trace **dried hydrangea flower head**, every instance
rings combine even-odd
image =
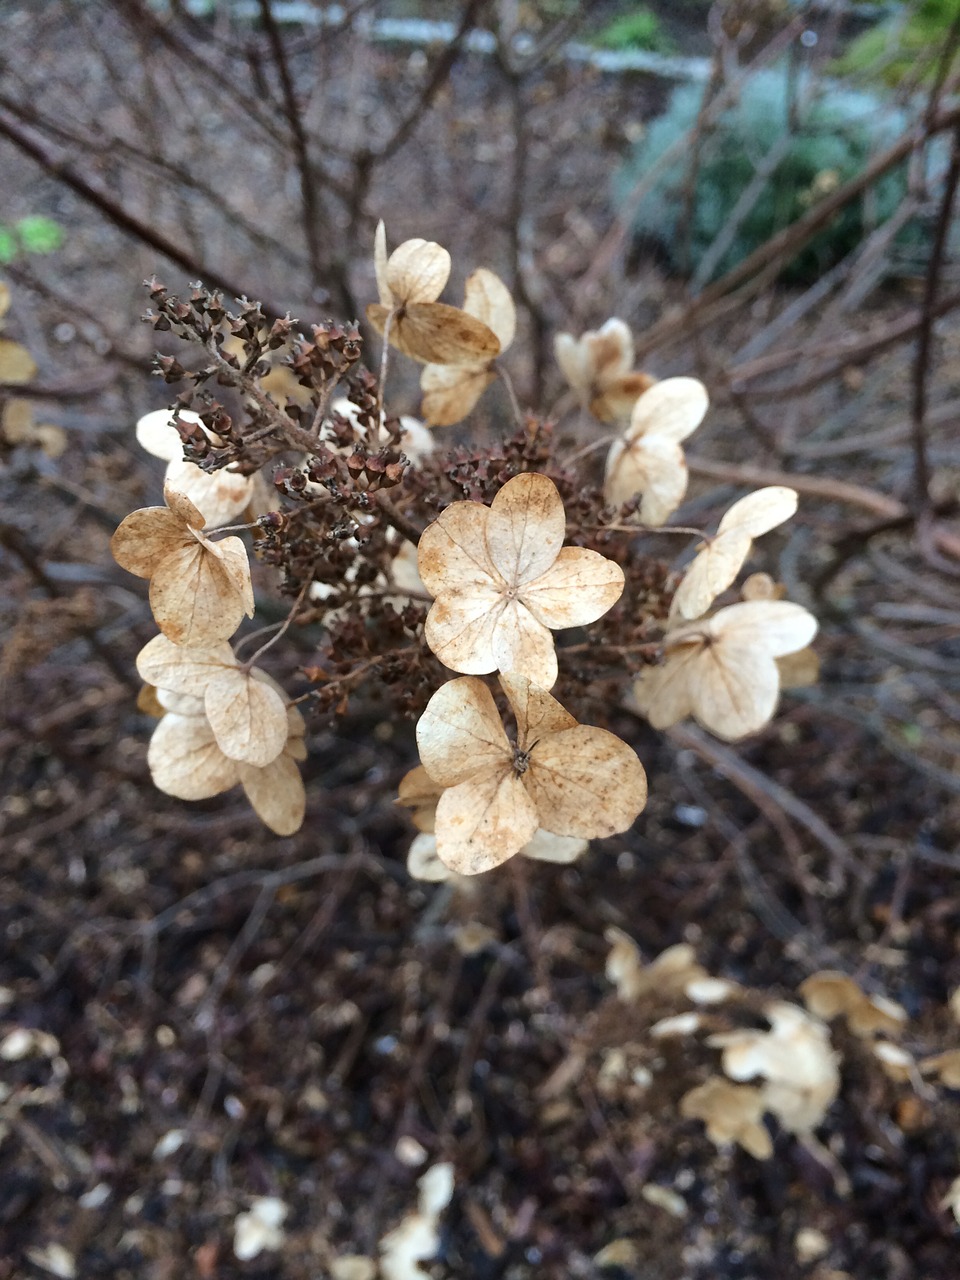
[[[137,441],[145,451],[168,463],[164,483],[190,499],[203,515],[204,528],[213,528],[229,523],[244,511],[251,499],[256,477],[241,475],[227,468],[207,473],[194,462],[184,459],[182,441],[173,420],[173,410],[162,409],[150,412],[139,419],[136,425]],[[203,425],[199,415],[189,410],[180,410],[179,416],[181,420],[196,427],[215,445],[220,440]]]
[[[555,338],[555,355],[563,375],[580,400],[581,404],[603,423],[626,422],[638,397],[654,384],[655,380],[645,373],[633,370],[634,342],[628,324],[617,318],[610,318],[598,331],[586,331],[578,340],[568,333],[558,333]]]
[[[406,240],[387,258],[385,228],[381,220],[376,231],[374,256],[379,302],[369,304],[365,313],[372,326],[401,352],[423,363],[454,364],[493,359],[501,349],[495,333],[482,321],[460,309],[436,301],[449,279],[451,263],[449,253],[438,244],[418,239]]]
[[[227,642],[201,648],[187,648],[173,644],[164,636],[156,636],[142,649],[137,658],[137,670],[143,680],[159,690],[202,700],[204,712],[219,748],[228,758],[261,768],[273,761],[284,750],[289,734],[286,702],[275,684],[259,670],[239,664]]]
[[[206,716],[203,698],[159,690],[156,697],[165,713],[151,736],[147,759],[154,785],[167,794],[186,800],[199,800],[216,796],[240,784],[258,817],[277,835],[291,835],[302,826],[307,799],[297,763],[306,757],[304,718],[293,706],[286,711],[287,738],[279,755],[261,767],[225,755]],[[253,677],[282,696],[282,691],[263,672],[255,672]]]
[[[780,690],[780,675],[776,659],[807,647],[817,631],[816,619],[799,605],[780,601],[754,601],[728,606],[712,616],[668,632],[663,643],[665,658],[661,666],[648,668],[634,686],[635,700],[654,728],[665,729],[690,715],[718,737],[733,741],[759,729],[773,716]]]
[[[254,616],[254,601],[247,551],[241,539],[232,536],[213,542],[203,534],[204,516],[188,498],[166,486],[164,495],[166,506],[141,509],[125,517],[111,539],[111,550],[116,562],[133,574],[150,580],[149,598],[153,616],[164,635],[176,645],[208,645],[227,638],[235,632],[243,616]]]
[[[452,503],[420,537],[418,559],[420,577],[434,600],[425,625],[425,640],[438,659],[455,671],[473,675],[508,670],[522,674],[542,688],[551,689],[559,673],[551,630],[586,625],[601,617],[620,597],[625,581],[621,568],[591,549],[562,546],[566,530],[563,504],[555,484],[546,476],[523,472],[506,483],[489,506],[469,501]]]
[[[773,1113],[787,1131],[800,1135],[810,1134],[824,1120],[827,1110],[838,1094],[840,1082],[837,1056],[831,1046],[828,1027],[796,1006],[785,1002],[774,1002],[763,1010],[771,1025],[770,1031],[746,1030],[718,1034],[708,1038],[709,1045],[723,1049],[723,1071],[733,1080],[741,1082],[761,1077],[765,1109]]]
[[[737,501],[722,517],[716,535],[702,544],[696,556],[686,570],[671,605],[671,618],[684,620],[700,617],[709,609],[715,599],[734,582],[751,550],[753,540],[788,520],[797,510],[798,496],[795,490],[782,486],[771,486],[756,491]]]
[[[733,1084],[714,1075],[680,1099],[680,1112],[683,1117],[704,1120],[707,1136],[720,1147],[736,1143],[757,1159],[766,1160],[773,1155],[772,1139],[762,1119],[767,1106],[762,1090],[751,1086]]]
[[[435,833],[436,810],[443,788],[433,781],[421,764],[407,773],[401,781],[398,796],[398,803],[413,809],[411,817],[419,833],[412,842],[408,853],[407,868],[412,878],[435,883],[456,879],[456,874],[440,860],[437,849]],[[577,860],[588,848],[589,842],[582,838],[557,835],[539,828],[532,838],[519,851],[520,855],[538,861],[567,865]]]
[[[470,413],[485,390],[496,377],[490,358],[452,365],[428,364],[421,374],[420,385],[423,393],[422,412],[429,426],[444,426],[456,424]],[[516,311],[510,292],[496,274],[484,267],[472,272],[466,281],[463,311],[484,323],[498,337],[501,355],[513,343],[516,327]]]
[[[687,467],[681,444],[702,422],[709,403],[706,389],[696,378],[676,377],[655,383],[635,401],[627,430],[612,445],[607,457],[604,486],[605,500],[612,505],[621,506],[637,494],[641,495],[639,519],[652,528],[662,525],[681,503],[685,495],[688,481]]]
[[[520,674],[504,672],[499,679],[517,721],[517,743],[509,742],[491,693],[481,680],[470,677],[449,681],[433,695],[417,725],[417,739],[424,768],[432,780],[444,789],[436,808],[435,829],[438,855],[447,866],[460,874],[473,875],[491,869],[517,854],[541,828],[554,834],[590,840],[628,830],[646,802],[646,777],[636,753],[616,736],[604,730],[580,725],[555,699]]]

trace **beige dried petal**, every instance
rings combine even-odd
[[[816,634],[818,627],[816,619],[802,606],[785,601],[736,603],[718,611],[707,623],[712,637],[721,638],[724,644],[750,645],[774,658],[779,658],[797,651],[809,644]]]
[[[630,424],[624,438],[629,442],[652,437],[678,444],[695,431],[705,417],[709,404],[706,389],[699,380],[689,377],[675,377],[656,382],[640,396],[633,407]]]
[[[699,646],[689,646],[670,653],[662,665],[644,670],[634,685],[634,694],[638,707],[656,729],[668,728],[694,713],[691,679],[692,669],[700,656]]]
[[[435,302],[446,285],[451,270],[451,260],[448,251],[437,243],[415,238],[403,242],[390,256],[386,265],[386,277],[388,289],[395,305],[406,306],[413,304]]]
[[[531,748],[524,783],[535,803],[541,827],[556,834],[590,839],[609,836],[628,830],[646,803],[646,776],[636,753],[616,736],[602,729],[579,725],[555,734],[547,735]]]
[[[517,722],[518,746],[521,751],[528,751],[543,735],[556,733],[577,726],[577,720],[554,698],[546,690],[515,671],[506,671],[500,675],[499,681],[507,697]]]
[[[472,676],[447,682],[433,694],[417,725],[416,735],[422,764],[432,779],[442,787],[452,787],[480,774],[512,764],[513,754],[490,691],[482,681]]]
[[[769,1159],[773,1153],[773,1144],[769,1133],[761,1122],[766,1105],[761,1090],[748,1086],[733,1085],[717,1077],[710,1077],[706,1082],[685,1094],[680,1101],[680,1114],[685,1117],[704,1120],[708,1137],[719,1146],[736,1142],[757,1159]]]
[[[637,371],[610,380],[604,384],[601,393],[589,401],[590,412],[602,422],[608,424],[628,422],[638,400],[645,392],[656,384],[656,380],[648,374]]]
[[[781,689],[791,689],[809,687],[818,684],[820,673],[820,658],[813,649],[807,647],[792,653],[775,659],[778,670]]]
[[[740,592],[742,601],[771,601],[783,599],[786,593],[786,588],[777,583],[769,574],[762,572],[757,572],[748,576],[741,585]]]
[[[398,792],[398,804],[414,809],[413,820],[421,831],[431,833],[434,829],[434,821],[436,805],[443,788],[433,780],[422,765],[418,765],[404,776],[399,785]]]
[[[154,731],[149,744],[147,759],[154,785],[165,793],[184,800],[198,800],[212,797],[232,788],[239,780],[237,763],[225,756],[218,746],[209,723],[203,716],[182,716],[172,712],[165,715]]]
[[[563,375],[569,386],[582,395],[586,395],[590,388],[591,374],[586,349],[569,333],[562,332],[555,335],[554,344],[555,357]]]
[[[561,865],[569,865],[576,861],[589,847],[589,842],[582,838],[556,835],[541,828],[537,830],[532,838],[520,851],[521,855],[536,860]]]
[[[554,563],[535,580],[522,587],[521,601],[537,620],[552,630],[586,625],[595,621],[609,610],[622,595],[625,580],[623,570],[615,562],[592,550],[576,547],[567,547],[560,550]]]
[[[467,674],[485,674],[497,669],[498,659],[495,641],[505,610],[502,592],[488,586],[476,585],[469,594],[447,593],[434,602],[428,614],[423,635],[429,648],[450,669]],[[552,653],[553,645],[551,637],[549,644]]]
[[[181,437],[173,422],[174,410],[166,408],[150,412],[138,419],[135,430],[137,441],[146,452],[165,461],[182,460],[183,448]],[[203,425],[199,415],[190,410],[180,410],[179,417],[185,422],[198,426],[209,436],[210,434]]]
[[[211,546],[196,542],[166,556],[156,567],[150,582],[150,604],[155,619],[162,632],[176,644],[189,646],[208,645],[233,635],[245,613],[251,617],[254,611],[252,590],[246,549],[240,539],[232,537]]]
[[[409,304],[400,312],[376,303],[368,304],[365,315],[381,336],[391,315],[388,342],[404,354],[423,363],[448,364],[474,363],[492,359],[499,353],[499,343],[495,335],[486,325],[457,308],[437,302]]]
[[[513,343],[516,329],[516,310],[510,291],[495,273],[485,268],[478,268],[466,280],[463,310],[478,319],[493,331],[499,341],[501,354]]]
[[[207,683],[204,694],[205,711],[221,751],[232,759],[262,768],[276,759],[285,746],[288,735],[287,713],[284,699],[273,687],[238,668],[222,668],[213,674]]]
[[[486,389],[497,376],[485,366],[431,365],[426,366],[421,375],[420,385],[423,395],[421,410],[426,421],[432,426],[450,426],[462,421],[473,409]]]
[[[463,875],[480,874],[501,864],[516,854],[533,836],[539,826],[537,810],[522,781],[513,770],[509,757],[497,770],[488,770],[444,791],[437,805],[436,835],[438,856],[451,870]]]
[[[253,809],[264,824],[277,835],[286,836],[294,834],[302,825],[305,813],[306,799],[304,785],[297,765],[287,749],[262,768],[243,762],[236,764],[239,780]]]
[[[162,634],[153,638],[139,653],[136,662],[138,672],[143,680],[159,689],[203,698],[208,684],[213,676],[227,669],[237,667],[230,645],[225,642],[202,648],[184,648],[176,645]]]
[[[775,711],[779,690],[779,679],[775,664],[768,656],[748,646],[735,646],[713,643],[702,650],[688,671],[689,692],[694,715],[703,726],[726,740],[735,740],[754,732],[769,721]]]
[[[558,676],[558,664],[553,638],[550,630],[535,618],[522,601],[511,601],[500,605],[492,640],[493,665],[483,667],[485,671],[513,671],[524,676],[546,690],[553,686]]]
[[[532,581],[552,566],[560,552],[565,535],[566,522],[563,504],[555,484],[545,475],[528,472],[514,477],[499,490],[490,507],[486,530],[486,540],[490,558],[504,580],[514,586],[521,586]]]
[[[417,835],[411,843],[406,864],[408,873],[412,878],[431,883],[440,883],[453,879],[454,873],[439,859],[435,835],[428,833],[422,833]]]
[[[799,496],[795,490],[782,486],[769,486],[754,492],[737,501],[723,516],[718,527],[718,535],[734,530],[746,533],[753,540],[768,532],[796,514]]]
[[[654,528],[663,524],[681,504],[687,491],[688,473],[683,451],[675,442],[655,436],[643,437],[633,444],[621,439],[614,441],[608,454],[604,487],[604,500],[612,506],[621,506],[638,493],[642,495],[639,516],[641,522]]]
[[[159,688],[156,692],[156,700],[161,709],[160,715],[167,711],[184,716],[205,716],[204,710],[203,699],[194,695],[175,692]]]
[[[199,545],[191,536],[187,542],[183,523],[174,512],[165,507],[150,507],[131,512],[119,525],[111,540],[111,554],[121,567],[139,577],[149,578],[163,560],[191,545],[199,549]]]
[[[486,534],[489,508],[479,502],[455,502],[446,508],[422,533],[418,549],[418,573],[428,592],[437,597],[452,588],[460,592],[473,585],[484,586],[501,582],[487,549]]]
[[[207,528],[215,528],[232,522],[243,514],[253,494],[256,477],[242,475],[226,468],[208,473],[195,464],[180,458],[168,463],[164,484],[177,490],[189,499],[201,514],[201,524]]]
[[[37,374],[37,366],[30,353],[24,346],[11,340],[0,338],[0,385],[10,386],[27,384]]]
[[[942,1083],[948,1088],[960,1090],[960,1049],[954,1049],[922,1060],[919,1064],[920,1070],[925,1074],[936,1074]]]

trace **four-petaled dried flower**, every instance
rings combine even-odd
[[[143,415],[136,424],[137,441],[145,451],[167,462],[165,485],[188,497],[203,514],[204,527],[213,528],[229,523],[241,514],[250,502],[254,489],[255,477],[241,475],[227,468],[207,472],[183,457],[182,439],[173,423],[173,410],[162,409]],[[181,420],[196,427],[215,445],[220,440],[203,425],[199,415],[188,410],[181,410],[179,416]]]
[[[682,619],[698,618],[707,611],[715,599],[733,583],[749,553],[754,539],[771,530],[791,517],[797,509],[798,496],[795,490],[781,486],[770,486],[754,492],[737,501],[722,517],[716,535],[704,543],[687,569],[672,602],[671,617]]]
[[[218,747],[230,759],[262,768],[277,758],[285,747],[290,732],[284,696],[264,673],[240,665],[227,642],[202,648],[185,648],[172,643],[164,636],[156,636],[142,649],[137,659],[137,669],[142,679],[159,690],[200,700]]]
[[[408,853],[407,868],[412,878],[435,883],[453,880],[456,874],[439,859],[435,833],[436,810],[443,788],[433,781],[421,764],[407,773],[401,781],[398,793],[398,803],[413,808],[412,819],[419,833],[412,842]],[[567,865],[577,860],[588,849],[589,842],[584,838],[557,835],[539,828],[532,838],[519,851],[520,855],[538,861]]]
[[[518,673],[503,673],[499,678],[517,721],[517,742],[508,741],[491,692],[481,680],[470,677],[450,681],[433,695],[417,726],[417,739],[424,768],[434,782],[444,789],[436,808],[435,829],[438,856],[452,870],[469,876],[491,869],[518,853],[541,828],[558,835],[592,839],[627,831],[646,802],[646,777],[636,753],[616,736],[604,730],[581,725],[549,694]]]
[[[172,694],[161,689],[156,696],[165,713],[151,736],[147,759],[154,785],[163,792],[184,800],[208,799],[240,784],[258,817],[277,835],[291,835],[303,825],[306,797],[297,762],[306,758],[304,719],[294,706],[286,711],[287,738],[279,755],[261,767],[225,755],[207,718],[203,699],[187,694]],[[282,696],[282,691],[262,672],[254,672],[255,678]]]
[[[700,425],[708,407],[708,398],[704,386],[696,378],[676,377],[654,384],[636,400],[626,432],[612,444],[607,457],[604,490],[605,501],[619,507],[637,494],[641,495],[640,520],[652,528],[662,525],[681,503],[686,492],[688,477],[686,462],[680,443]]]
[[[454,364],[493,359],[501,349],[495,333],[482,321],[460,309],[436,301],[449,279],[451,262],[449,253],[437,243],[412,238],[402,244],[387,258],[384,224],[379,222],[375,242],[375,269],[380,302],[368,304],[366,315],[379,334],[387,333],[388,342],[404,354],[425,363]]]
[[[645,373],[633,370],[634,344],[631,332],[625,321],[612,317],[598,331],[586,331],[578,340],[568,333],[558,333],[555,338],[555,354],[563,375],[583,406],[604,423],[626,422],[637,400],[656,380]]]
[[[458,672],[478,675],[506,669],[526,676],[541,688],[549,689],[556,682],[558,667],[551,630],[590,624],[605,613],[621,596],[624,574],[616,563],[589,549],[562,546],[566,530],[563,503],[551,479],[535,473],[523,473],[504,484],[489,507],[477,502],[454,502],[425,530],[419,541],[419,576],[434,599],[424,630],[428,646],[445,665]]]
[[[150,580],[150,606],[162,634],[179,646],[207,645],[228,638],[237,628],[243,616],[254,616],[254,600],[246,548],[240,539],[232,536],[213,543],[203,534],[204,516],[189,499],[167,487],[164,491],[166,506],[137,510],[124,519],[112,537],[111,549],[116,562],[132,573]]]
[[[496,375],[488,358],[450,365],[428,364],[421,374],[420,385],[423,392],[422,413],[430,426],[452,426],[467,416]],[[463,311],[484,323],[499,339],[501,355],[512,344],[516,327],[516,312],[512,297],[503,282],[491,270],[480,268],[472,273],[466,281]]]
[[[800,606],[789,602],[759,601],[731,605],[712,616],[668,632],[664,642],[665,660],[661,666],[647,669],[635,685],[636,700],[654,728],[664,729],[691,715],[717,736],[732,741],[760,729],[774,713],[780,687],[780,676],[776,659],[806,647],[817,632],[817,620]]]

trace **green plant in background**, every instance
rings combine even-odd
[[[799,120],[791,126],[789,77],[785,67],[755,74],[745,85],[739,98],[699,140],[700,153],[689,230],[689,263],[684,219],[691,150],[681,147],[675,161],[666,166],[636,214],[633,227],[638,236],[662,245],[674,269],[696,273],[709,254],[699,275],[701,284],[728,270],[834,188],[861,171],[872,155],[900,137],[907,126],[906,115],[873,93],[836,87],[825,88],[799,109]],[[905,168],[887,173],[858,200],[849,205],[791,261],[783,277],[797,281],[812,280],[854,248],[868,231],[891,215],[907,191]],[[656,120],[614,179],[614,200],[622,206],[637,182],[664,153],[693,128],[702,103],[702,88],[684,85],[674,91],[665,114]],[[757,169],[767,163],[771,169],[762,182],[756,182]],[[920,237],[915,225],[902,233],[907,239]],[[753,184],[754,200],[744,197]]]
[[[639,5],[609,22],[594,38],[593,43],[605,48],[620,50],[638,49],[661,54],[676,53],[676,44],[663,29],[659,17],[647,6]]]
[[[20,219],[12,225],[0,223],[0,263],[10,263],[22,254],[44,254],[53,252],[61,247],[64,241],[64,230],[56,221],[42,215],[31,215]]]
[[[855,39],[843,55],[833,63],[831,70],[834,74],[854,76],[865,82],[898,86],[905,80],[919,84],[930,81],[935,74],[947,34],[958,13],[957,0],[920,0],[904,7]]]

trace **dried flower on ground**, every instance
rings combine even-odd
[[[737,1143],[753,1157],[763,1160],[769,1159],[773,1153],[772,1138],[761,1120],[767,1107],[763,1091],[756,1087],[733,1084],[714,1076],[684,1095],[680,1101],[680,1112],[683,1117],[704,1120],[708,1137],[719,1146]]]
[[[379,222],[375,242],[375,266],[380,303],[368,304],[366,315],[374,328],[402,353],[424,363],[455,364],[493,359],[501,349],[495,333],[482,321],[462,310],[436,301],[449,279],[451,263],[449,252],[436,243],[414,238],[404,242],[387,258],[384,223]]]
[[[293,706],[286,711],[286,740],[279,754],[263,767],[225,756],[205,713],[203,699],[191,695],[175,694],[160,690],[157,696],[162,711],[166,711],[151,737],[147,758],[154,784],[164,793],[186,800],[201,800],[223,793],[240,783],[259,818],[278,835],[292,835],[302,824],[305,811],[305,791],[297,763],[306,758],[304,718]],[[255,676],[282,697],[282,690],[260,671]]]
[[[696,960],[694,949],[688,944],[677,944],[666,949],[649,964],[644,965],[639,949],[633,939],[617,928],[611,927],[605,933],[606,940],[611,943],[605,969],[606,977],[616,986],[618,998],[628,1004],[648,995],[668,997],[683,995],[694,1003],[707,1004],[718,1003],[730,997],[737,989],[735,984],[712,976]]]
[[[694,378],[676,377],[654,384],[636,400],[626,432],[612,444],[607,458],[603,496],[611,505],[621,506],[639,493],[640,497],[639,520],[652,527],[662,525],[681,503],[686,492],[688,476],[685,458],[680,443],[700,425],[708,407],[708,398],[704,385]]]
[[[795,490],[781,486],[770,486],[754,492],[737,501],[722,517],[716,535],[704,543],[687,569],[674,597],[670,617],[680,619],[698,618],[708,610],[715,599],[733,583],[750,552],[753,540],[784,522],[796,512],[798,496]]]
[[[439,1218],[452,1199],[454,1180],[452,1163],[433,1165],[418,1181],[419,1194],[417,1211],[404,1218],[399,1225],[381,1239],[379,1245],[381,1280],[426,1280],[428,1273],[419,1265],[436,1256],[440,1247]]]
[[[806,647],[817,632],[817,621],[801,606],[783,601],[757,601],[733,605],[718,611],[715,615],[668,632],[663,643],[665,658],[662,665],[647,669],[635,685],[636,702],[655,728],[664,729],[691,715],[717,736],[732,741],[758,730],[773,716],[779,694],[780,677],[776,659]]]
[[[760,1077],[764,1082],[761,1087],[765,1109],[773,1113],[788,1132],[806,1136],[820,1125],[839,1090],[838,1058],[831,1046],[828,1027],[796,1006],[785,1002],[773,1002],[764,1011],[771,1025],[770,1031],[744,1030],[710,1036],[709,1045],[723,1049],[723,1071],[733,1080],[741,1082]]]
[[[563,375],[580,400],[582,405],[604,423],[627,422],[638,397],[655,384],[655,379],[645,373],[633,370],[634,344],[630,329],[625,322],[617,318],[610,318],[598,331],[586,331],[578,340],[568,333],[558,333],[555,338],[555,355]]]
[[[840,1015],[844,1016],[851,1031],[858,1037],[869,1038],[878,1033],[895,1036],[902,1032],[907,1020],[906,1009],[883,996],[868,996],[848,975],[835,971],[821,971],[810,976],[799,986],[799,991],[809,1011],[818,1018],[828,1022]]]
[[[136,424],[137,441],[146,452],[167,462],[165,485],[186,496],[203,513],[204,528],[214,528],[229,523],[241,515],[251,500],[256,477],[243,475],[227,468],[209,472],[183,457],[183,441],[173,422],[173,410],[161,409],[142,416]],[[179,410],[179,418],[203,434],[215,446],[219,441],[203,424],[198,414],[188,410]]]
[[[535,473],[524,473],[506,482],[489,507],[477,502],[456,502],[447,507],[420,537],[418,560],[420,577],[435,601],[426,620],[425,638],[433,653],[452,670],[472,675],[507,670],[522,674],[546,690],[556,682],[558,667],[551,630],[585,625],[601,617],[621,597],[625,574],[616,563],[589,549],[562,546],[566,529],[563,502],[551,479]]]
[[[137,669],[142,678],[159,690],[203,700],[203,709],[219,749],[229,758],[261,768],[273,761],[283,750],[288,738],[287,710],[282,692],[263,672],[239,664],[227,642],[203,648],[188,648],[175,645],[164,636],[157,636],[142,649],[137,659]]]
[[[423,392],[422,413],[431,426],[453,425],[467,416],[496,375],[488,358],[454,365],[428,364],[422,372],[420,385]],[[516,327],[516,312],[512,297],[503,282],[491,270],[480,268],[472,273],[466,281],[463,311],[484,323],[498,338],[501,355],[512,344]]]
[[[235,632],[243,616],[254,616],[254,602],[247,551],[241,539],[232,536],[213,542],[203,534],[204,516],[189,499],[167,487],[164,491],[166,506],[141,509],[126,516],[112,537],[111,549],[116,562],[133,574],[150,580],[150,604],[155,620],[165,636],[176,645],[202,646],[226,639]]]
[[[493,868],[518,853],[541,827],[554,834],[590,840],[628,830],[646,802],[646,777],[635,752],[616,736],[604,730],[581,725],[549,694],[517,673],[503,673],[499,679],[517,720],[517,742],[509,742],[491,693],[482,681],[471,677],[450,681],[434,694],[416,728],[421,760],[430,778],[444,790],[437,805],[435,827],[438,855],[447,866],[460,874],[473,875]]]

